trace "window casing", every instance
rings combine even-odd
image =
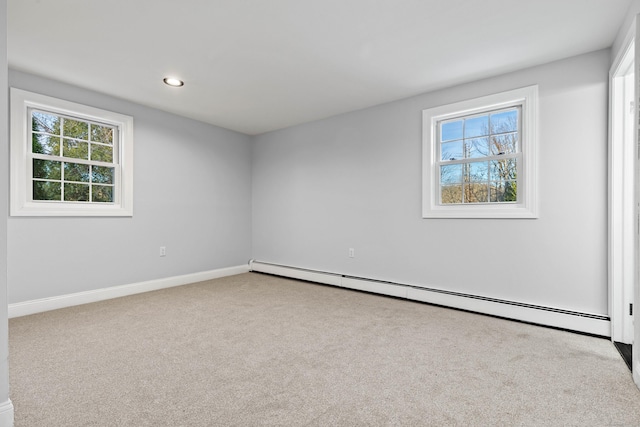
[[[536,140],[537,118],[537,85],[525,88],[429,109],[423,111],[423,218],[536,218],[538,214],[536,202]]]
[[[11,215],[18,216],[132,216],[132,143],[133,118],[127,116],[13,88],[11,92]]]

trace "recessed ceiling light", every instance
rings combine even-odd
[[[184,83],[182,80],[172,77],[165,77],[163,80],[165,84],[175,87],[180,87],[184,85]]]

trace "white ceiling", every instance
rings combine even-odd
[[[611,45],[632,0],[179,0],[8,0],[8,56],[10,68],[37,74],[244,133],[257,134],[462,83],[608,47]],[[179,89],[164,86],[161,79],[170,74],[185,80],[185,86]]]

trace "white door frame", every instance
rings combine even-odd
[[[634,286],[636,279],[637,260],[636,241],[636,183],[635,125],[635,81],[634,74],[635,66],[635,19],[609,72],[610,84],[609,119],[610,126],[609,151],[609,226],[608,270],[609,292],[609,311],[611,319],[611,337],[613,341],[631,344],[634,340],[633,317],[630,313],[630,304],[634,302]]]
[[[638,36],[640,29],[637,24],[637,15],[633,21],[632,29],[635,46],[634,66],[635,74],[634,85],[635,89],[634,96],[635,105],[634,112],[634,151],[635,173],[634,181],[635,187],[635,195],[634,199],[635,217],[634,222],[635,246],[634,244],[636,265],[634,283],[634,307],[640,308],[640,269],[639,254],[640,210],[640,185],[638,185],[640,177],[639,147],[640,143],[640,110],[638,101],[640,94],[640,40]],[[632,369],[634,382],[640,388],[640,315],[637,309],[634,312],[634,323],[638,325],[634,330],[634,344],[632,350]]]

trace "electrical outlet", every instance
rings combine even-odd
[[[159,249],[159,253],[160,257],[162,257],[166,256],[166,248],[165,246],[161,246]]]
[[[348,252],[348,256],[351,258],[354,258],[355,256],[355,249],[353,248],[349,248]]]

